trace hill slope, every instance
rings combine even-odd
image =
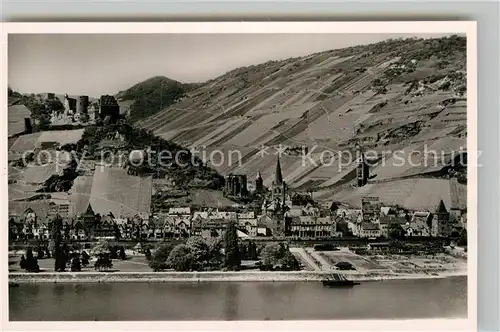
[[[155,76],[139,83],[124,91],[120,91],[116,96],[117,100],[121,102],[131,101],[130,108],[130,119],[133,121],[149,116],[153,115],[164,108],[172,104],[184,96],[186,92],[191,90],[198,85],[190,84],[184,84],[163,76]]]
[[[206,83],[194,90],[185,92],[185,96],[156,114],[136,123],[162,137],[187,147],[205,149],[206,156],[217,149],[227,158],[221,163],[212,160],[212,166],[224,174],[232,172],[246,174],[252,182],[257,172],[261,172],[265,186],[272,182],[277,154],[275,147],[281,145],[288,148],[281,156],[281,164],[286,181],[293,187],[302,190],[329,191],[347,184],[353,179],[355,163],[353,159],[325,158],[339,151],[353,151],[356,142],[360,142],[366,149],[372,149],[380,156],[395,157],[388,150],[421,151],[429,144],[438,151],[444,151],[444,160],[441,164],[398,167],[379,164],[371,168],[372,183],[384,182],[433,173],[441,170],[450,159],[450,152],[466,146],[466,39],[455,36],[449,38],[390,40],[380,43],[318,53],[308,56],[280,61],[272,61],[259,65],[236,69]],[[303,147],[308,147],[311,158],[305,165],[299,153]],[[258,153],[261,146],[270,147],[264,155]]]

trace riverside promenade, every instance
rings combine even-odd
[[[14,283],[94,283],[121,282],[228,282],[232,281],[239,282],[246,281],[250,282],[305,281],[319,281],[335,273],[342,274],[347,278],[351,280],[362,281],[374,281],[400,279],[421,279],[440,278],[451,276],[466,275],[466,272],[462,271],[437,275],[415,274],[375,273],[366,273],[362,274],[354,272],[348,272],[344,273],[319,271],[279,272],[271,272],[263,271],[249,272],[245,271],[237,272],[218,272],[213,272],[70,272],[12,273],[9,274],[9,282]]]

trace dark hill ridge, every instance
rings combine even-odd
[[[163,76],[155,76],[139,83],[124,91],[120,91],[116,96],[119,102],[131,101],[130,108],[130,120],[135,121],[150,116],[169,106],[185,96],[185,93],[199,86],[196,84],[185,84],[168,78]]]
[[[222,174],[233,173],[246,173],[250,182],[259,170],[267,186],[272,181],[276,159],[274,147],[281,144],[288,147],[281,159],[284,180],[296,189],[317,191],[316,198],[330,199],[340,185],[348,185],[353,176],[354,162],[339,164],[338,160],[320,159],[323,151],[352,151],[357,141],[365,147],[379,153],[401,149],[407,151],[423,149],[423,144],[431,144],[430,148],[449,153],[466,145],[466,38],[457,36],[436,39],[401,39],[317,53],[311,55],[235,69],[190,91],[161,111],[136,123],[164,138],[189,148],[206,147],[207,155],[216,149],[228,156],[231,151],[238,150],[241,154],[241,165],[234,161],[213,166]],[[370,169],[372,186],[433,173],[442,179],[438,173],[443,166],[391,167],[390,161],[384,165],[375,165]],[[303,165],[301,157],[296,152],[308,146],[313,161]],[[397,183],[389,185],[393,199],[404,197]],[[270,147],[269,154],[263,156],[258,153],[261,145]]]

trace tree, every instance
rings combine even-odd
[[[148,261],[151,259],[151,251],[149,247],[148,246],[145,250],[145,256]]]
[[[280,257],[281,250],[281,246],[279,244],[275,243],[271,243],[266,245],[263,249],[261,253],[261,257],[262,265],[266,267],[272,267],[278,264]]]
[[[51,258],[51,254],[49,249],[47,248],[46,247],[45,257],[47,258]]]
[[[82,257],[81,262],[84,267],[86,267],[89,263],[89,261],[90,257],[86,251],[83,251],[82,253]]]
[[[171,252],[174,247],[171,243],[167,243],[161,245],[157,248],[149,261],[149,265],[155,272],[163,270],[167,268],[168,268],[168,266],[167,261]]]
[[[121,237],[121,232],[119,226],[115,224],[114,227],[114,235],[116,240],[119,240]]]
[[[241,260],[239,251],[237,230],[235,222],[231,221],[228,226],[224,234],[225,261],[226,267],[230,270],[239,270],[241,264]]]
[[[108,241],[104,239],[100,239],[97,243],[92,249],[92,254],[96,256],[102,255],[105,254],[110,254],[110,245]]]
[[[113,265],[108,253],[104,253],[99,255],[94,267],[97,270],[102,271],[102,269],[107,270],[111,268],[112,268]]]
[[[74,272],[80,272],[81,270],[81,262],[79,257],[77,256],[79,255],[75,255],[73,258],[71,262],[71,271]]]
[[[20,268],[22,269],[26,269],[26,260],[24,255],[22,255],[20,261]]]
[[[467,245],[467,231],[466,229],[462,229],[460,233],[458,238],[457,243],[458,246],[462,246],[466,247]]]
[[[85,113],[81,115],[80,118],[80,122],[83,123],[87,123],[89,120],[89,116]]]
[[[64,271],[66,264],[64,254],[61,247],[62,239],[62,219],[58,214],[52,219],[51,226],[51,240],[48,247],[52,247],[53,256],[55,257],[54,270],[57,272]]]
[[[348,223],[344,221],[338,221],[336,225],[336,229],[337,231],[342,233],[343,236],[351,236],[353,235],[352,232],[349,227]]]
[[[31,247],[29,247],[26,252],[25,269],[29,272],[39,272],[39,267],[37,259],[33,256],[33,253]]]
[[[401,225],[394,223],[390,223],[388,229],[388,235],[390,239],[394,239],[395,240],[400,239],[404,237],[404,231],[401,226]]]
[[[209,265],[213,267],[219,268],[222,264],[224,261],[224,255],[222,252],[222,239],[219,237],[212,237],[207,240],[207,244],[209,249]]]
[[[210,249],[208,244],[203,238],[198,236],[194,236],[189,238],[186,243],[194,260],[198,266],[205,266],[208,261],[209,261],[210,257]]]
[[[37,259],[43,259],[44,257],[44,249],[42,247],[38,247],[37,252]]]
[[[64,110],[64,106],[60,100],[56,98],[52,99],[47,99],[44,103],[44,104],[48,110],[50,112],[55,111],[57,112],[62,111]]]
[[[125,260],[126,258],[126,254],[123,246],[121,246],[120,249],[119,256],[121,260]]]
[[[65,271],[67,267],[70,267],[71,261],[71,259],[68,245],[65,243],[64,242],[61,246],[60,253],[61,251],[60,266],[60,271],[63,272]]]
[[[172,249],[167,260],[167,264],[173,268],[177,271],[191,271],[193,266],[194,260],[189,249],[189,247],[184,244],[179,244]]]
[[[110,258],[113,259],[117,259],[118,257],[118,251],[116,246],[111,246],[110,251]]]
[[[257,252],[257,248],[255,242],[254,243],[253,241],[249,243],[248,254],[250,260],[257,260],[258,258]]]
[[[286,251],[282,259],[281,260],[281,265],[284,270],[291,271],[296,271],[300,270],[300,265],[296,258],[290,251]]]

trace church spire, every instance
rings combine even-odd
[[[283,182],[282,174],[281,169],[279,155],[278,157],[276,166],[275,177],[275,185],[281,185]]]

